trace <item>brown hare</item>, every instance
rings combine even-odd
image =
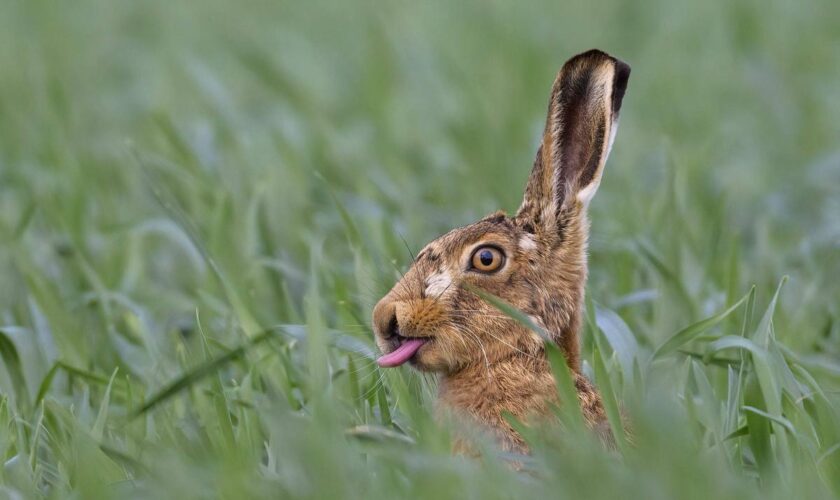
[[[478,288],[495,295],[529,315],[562,350],[573,373],[582,411],[589,426],[601,433],[609,433],[599,393],[580,372],[579,339],[587,265],[586,249],[588,232],[587,207],[599,184],[618,124],[618,116],[630,71],[628,65],[602,52],[594,49],[569,59],[559,72],[552,87],[545,129],[524,194],[524,199],[514,217],[498,211],[468,226],[454,229],[423,248],[406,274],[374,308],[373,320],[376,342],[384,355],[377,360],[381,367],[395,367],[408,362],[418,370],[439,373],[439,403],[441,407],[476,422],[495,435],[504,451],[528,453],[524,441],[503,416],[507,412],[523,421],[548,414],[557,397],[553,376],[545,354],[544,339],[506,316],[467,289]]]

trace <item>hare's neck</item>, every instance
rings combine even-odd
[[[544,290],[550,290],[551,294],[536,302],[538,310],[534,312],[543,322],[542,326],[554,336],[555,341],[562,349],[572,370],[576,372],[580,372],[579,351],[579,333],[584,305],[584,290],[587,277],[587,243],[589,224],[584,207],[578,207],[573,213],[569,214],[563,226],[562,241],[549,257],[548,270],[545,274],[547,282],[543,284]]]
[[[457,415],[479,423],[498,436],[506,449],[513,451],[522,451],[524,444],[504,418],[504,413],[509,413],[521,420],[545,414],[556,395],[556,391],[550,369],[544,355],[532,356],[517,355],[491,364],[480,363],[463,369],[457,372],[443,375],[439,387],[439,403],[443,411],[451,411]]]
[[[528,453],[528,447],[522,438],[504,418],[507,412],[524,424],[549,414],[558,394],[550,367],[544,355],[537,356],[516,356],[488,365],[475,365],[455,373],[443,375],[440,381],[438,402],[440,410],[451,413],[487,430],[496,437],[503,450],[520,453]],[[585,376],[574,372],[574,384],[583,415],[588,425],[595,430],[608,444],[612,442],[610,433],[600,396]],[[470,452],[469,447],[461,440],[456,440],[456,451]]]

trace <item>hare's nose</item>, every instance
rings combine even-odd
[[[373,320],[375,332],[378,336],[384,339],[389,339],[399,334],[399,324],[396,312],[396,304],[392,302],[380,302],[374,309],[373,316]]]

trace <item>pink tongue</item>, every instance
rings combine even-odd
[[[410,339],[401,344],[395,351],[380,357],[377,361],[380,367],[394,367],[402,365],[414,355],[426,341],[426,339]]]

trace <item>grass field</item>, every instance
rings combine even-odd
[[[831,498],[840,495],[840,24],[837,0],[590,1],[178,2],[4,0],[0,9],[0,440],[0,498],[402,498]],[[634,442],[607,453],[587,433],[539,429],[527,433],[535,452],[522,473],[512,472],[488,443],[481,461],[450,456],[450,427],[433,419],[434,380],[403,368],[385,373],[375,367],[369,311],[429,239],[498,208],[515,211],[533,158],[553,77],[565,58],[594,46],[612,52],[633,66],[617,141],[598,195],[593,202],[587,323],[584,333],[584,367],[608,400],[621,402],[634,431]]]

